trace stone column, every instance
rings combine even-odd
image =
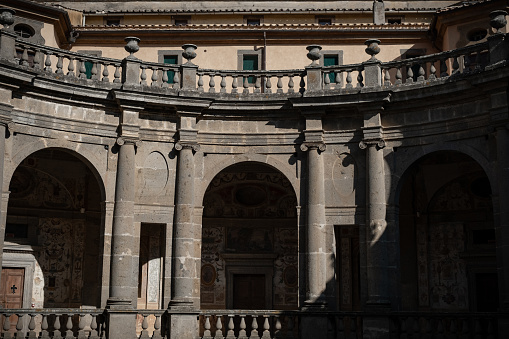
[[[362,141],[359,148],[367,150],[367,204],[366,223],[368,227],[366,234],[367,274],[368,296],[367,305],[389,305],[388,287],[386,235],[385,234],[387,224],[386,219],[386,208],[385,185],[384,163],[383,150],[385,144],[383,140]]]
[[[199,279],[200,265],[200,245],[195,240],[200,238],[196,233],[201,231],[194,223],[194,191],[195,169],[193,152],[197,151],[199,147],[196,143],[179,141],[175,145],[175,149],[179,151],[178,160],[173,234],[172,291],[172,296],[169,307],[172,311],[177,311],[170,316],[170,339],[194,337],[198,334],[196,315],[199,307],[200,283]]]
[[[9,187],[7,182],[7,187],[4,187],[5,148],[6,134],[8,127],[12,124],[10,116],[12,108],[12,105],[0,104],[0,191],[1,195],[0,210],[0,280],[1,278],[1,274],[3,255],[3,247],[5,235],[6,222],[8,203],[9,196],[10,192],[8,191]]]
[[[195,247],[195,229],[193,221],[194,203],[194,157],[193,152],[198,149],[198,144],[179,142],[175,144],[175,149],[179,152],[178,159],[174,226],[173,249],[173,287],[172,299],[170,303],[170,307],[185,307],[191,309],[199,306],[199,289],[199,281],[197,285],[200,258],[196,255],[197,250]]]
[[[495,226],[497,244],[497,267],[499,282],[500,299],[501,303],[501,309],[506,311],[509,310],[509,208],[508,210],[509,202],[509,132],[506,126],[497,128],[496,132],[497,150],[498,191],[499,213],[499,222]],[[509,330],[509,324],[507,324],[507,330]]]
[[[324,171],[323,160],[320,153],[325,151],[325,144],[321,143],[303,143],[300,150],[308,152],[307,194],[308,198],[307,205],[306,242],[306,280],[307,284],[305,305],[311,307],[318,307],[322,308],[326,307],[325,295],[326,293],[326,246],[325,237],[326,233],[325,206]]]
[[[134,231],[134,207],[135,185],[135,141],[118,137],[117,144],[119,145],[115,195],[115,203],[113,219],[112,242],[110,273],[110,296],[108,300],[108,306],[112,308],[118,307],[125,308],[132,308],[132,275],[133,259],[131,249],[133,245]]]

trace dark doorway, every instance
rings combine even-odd
[[[233,277],[233,308],[238,309],[257,310],[266,308],[265,301],[265,275],[261,274],[235,274]]]

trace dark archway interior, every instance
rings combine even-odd
[[[298,305],[298,260],[297,201],[295,193],[290,183],[282,173],[269,166],[260,163],[246,162],[227,167],[212,180],[205,194],[203,205],[202,254],[201,281],[201,308],[206,309],[296,309]]]
[[[80,307],[85,306],[96,307],[100,306],[101,266],[101,203],[102,199],[100,187],[94,175],[85,163],[69,152],[56,149],[48,149],[36,152],[25,159],[14,172],[9,188],[10,192],[7,217],[4,252],[14,251],[27,254],[26,258],[33,258],[35,269],[33,274],[32,303],[36,307]]]
[[[400,195],[400,208],[399,229],[400,233],[401,283],[402,309],[407,310],[433,310],[459,312],[464,311],[496,311],[498,307],[498,289],[496,269],[495,236],[490,183],[483,169],[471,158],[461,153],[444,151],[431,154],[419,160],[408,170]]]

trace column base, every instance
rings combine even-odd
[[[133,309],[133,307],[132,300],[128,299],[112,297],[107,300],[106,307],[106,309],[115,310],[120,310]]]
[[[128,312],[122,311],[118,312],[114,311],[107,311],[108,326],[107,327],[107,339],[137,339],[136,330],[136,312]]]
[[[168,339],[196,338],[197,338],[199,334],[197,317],[199,313],[195,309],[195,312],[183,313],[176,313],[170,312],[170,319],[169,334]]]
[[[183,299],[185,300],[171,300],[168,305],[168,309],[171,310],[186,312],[191,311],[195,311],[197,310],[193,302],[194,301],[187,300]]]

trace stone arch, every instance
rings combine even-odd
[[[42,140],[37,140],[28,144],[12,156],[8,166],[5,167],[4,174],[4,187],[9,187],[12,176],[20,164],[33,153],[46,149],[58,149],[68,153],[74,156],[81,161],[86,164],[98,182],[101,192],[101,197],[103,201],[111,200],[104,184],[106,171],[103,163],[93,151],[83,148],[81,144],[62,140],[48,139],[44,139]],[[98,170],[103,167],[102,171]]]
[[[209,180],[203,200],[201,270],[201,308],[270,309],[297,309],[298,289],[298,242],[297,219],[297,197],[293,186],[283,173],[270,164],[257,161],[241,161],[224,167]],[[245,286],[257,285],[260,289]],[[240,298],[245,293],[250,296]],[[261,294],[254,295],[254,291]]]
[[[203,185],[201,185],[200,190],[197,190],[196,197],[201,197],[196,201],[202,202],[207,188],[215,176],[228,167],[235,164],[243,162],[258,162],[269,166],[282,173],[291,184],[293,188],[293,190],[297,197],[297,204],[300,205],[300,184],[294,173],[290,172],[290,167],[285,165],[280,161],[269,156],[260,154],[240,154],[225,158],[204,173],[203,181]]]

